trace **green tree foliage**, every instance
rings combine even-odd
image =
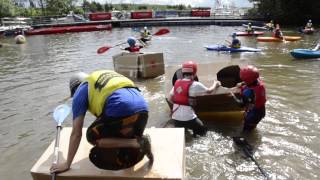
[[[10,16],[14,16],[15,14],[15,6],[12,2],[12,0],[0,0],[0,18]]]
[[[46,0],[47,6],[47,10],[48,14],[54,15],[58,15],[67,14],[75,8],[75,6],[74,6],[77,1],[78,0]]]
[[[276,23],[286,24],[293,25],[301,25],[305,24],[308,19],[312,19],[315,22],[320,22],[320,0],[249,0],[252,2],[254,1],[259,3],[257,11],[251,9],[250,14],[251,16],[256,15],[261,16],[267,19],[274,19]]]

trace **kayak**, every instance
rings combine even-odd
[[[316,58],[320,58],[320,51],[318,51],[307,49],[293,49],[290,53],[294,58],[305,59]]]
[[[265,32],[257,31],[252,32],[254,33],[250,33],[248,32],[245,31],[241,32],[236,32],[236,35],[239,36],[251,36],[255,35],[255,36],[259,35],[263,35],[264,33]]]
[[[296,41],[301,39],[301,37],[299,36],[284,36],[284,40],[282,40],[281,38],[271,37],[259,37],[258,36],[257,41],[262,42],[283,42],[285,40],[286,41]]]
[[[224,45],[209,45],[204,47],[208,50],[215,51],[222,51],[237,52],[259,52],[262,50],[260,49],[252,48],[248,47],[234,48],[228,47]]]
[[[306,34],[313,34],[314,30],[313,28],[311,29],[303,29],[302,32]]]
[[[269,30],[265,27],[257,26],[252,26],[251,25],[252,29],[261,30]],[[242,24],[242,26],[247,28],[249,26],[246,24]]]
[[[112,25],[110,24],[106,24],[108,25],[92,25],[74,26],[69,26],[57,27],[43,28],[30,30],[25,32],[26,35],[39,35],[54,34],[63,33],[82,32],[99,31],[106,30],[110,30],[112,29]]]

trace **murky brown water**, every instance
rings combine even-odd
[[[169,118],[169,110],[164,99],[165,93],[171,88],[166,82],[171,80],[171,73],[185,60],[193,60],[201,64],[199,68],[202,80],[212,82],[213,77],[212,68],[224,64],[255,64],[261,71],[262,77],[266,84],[268,97],[266,118],[259,124],[257,130],[247,137],[248,141],[253,145],[256,159],[272,179],[319,179],[320,173],[319,124],[320,100],[320,61],[314,60],[295,60],[289,55],[289,51],[294,48],[310,48],[319,35],[305,36],[300,42],[277,43],[257,43],[254,37],[244,37],[240,38],[244,46],[263,48],[262,53],[241,53],[237,54],[221,53],[207,51],[202,47],[209,44],[224,43],[224,39],[231,39],[227,35],[240,27],[201,26],[197,27],[170,27],[171,33],[167,35],[154,38],[151,45],[145,51],[164,52],[167,75],[153,79],[137,82],[149,103],[150,109],[150,119],[148,126],[161,127]],[[111,32],[96,32],[27,37],[28,43],[23,45],[15,45],[12,39],[0,39],[6,45],[0,49],[0,103],[0,179],[6,180],[19,179],[31,179],[29,171],[33,165],[55,136],[55,125],[52,115],[53,108],[64,102],[64,98],[69,95],[68,86],[68,78],[75,72],[79,71],[90,72],[97,69],[113,68],[111,57],[120,51],[119,47],[112,49],[102,55],[97,55],[96,50],[103,45],[113,45],[136,33],[130,29],[115,29]],[[214,125],[208,136],[186,141],[186,173],[187,179],[263,179],[257,168],[249,159],[245,159],[243,153],[234,146],[230,137],[238,133],[240,127],[221,123]],[[93,120],[93,116],[88,116],[84,125],[88,126]],[[71,127],[71,115],[63,125]],[[289,29],[285,34],[295,34]],[[72,104],[69,99],[67,103]]]

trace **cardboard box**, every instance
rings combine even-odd
[[[164,74],[164,66],[163,53],[120,53],[120,54],[113,56],[114,70],[119,73],[129,78],[137,79],[138,78],[153,78],[158,76]]]
[[[81,142],[77,153],[74,159],[70,170],[57,175],[57,180],[90,180],[94,179],[97,180],[101,179],[105,180],[136,179],[150,179],[154,180],[163,179],[176,179],[174,180],[184,179],[185,173],[185,154],[184,149],[185,145],[184,130],[183,128],[156,128],[146,129],[145,134],[149,134],[151,138],[152,149],[154,156],[154,162],[151,168],[148,167],[148,158],[146,157],[133,167],[124,170],[114,171],[99,169],[92,164],[88,158],[89,152],[92,147],[85,138],[86,128],[84,128]],[[51,176],[49,172],[53,159],[54,141],[51,144],[31,169],[31,173],[34,180],[50,180]],[[71,128],[64,128],[61,132],[59,159],[60,162],[65,161],[68,151],[69,139],[71,132]]]
[[[139,55],[139,76],[142,78],[152,78],[156,77],[165,73],[164,70],[164,66],[163,53],[147,53]]]
[[[126,53],[124,52],[113,56],[114,70],[119,73],[127,77],[132,78],[138,78],[139,67],[138,64],[139,57],[139,53]]]

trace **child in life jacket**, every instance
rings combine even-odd
[[[208,88],[201,83],[195,80],[196,75],[197,71],[197,65],[192,61],[188,61],[182,64],[182,72],[183,78],[176,80],[173,87],[170,92],[170,101],[173,102],[172,116],[173,122],[174,120],[175,127],[183,127],[187,129],[191,129],[193,132],[193,136],[195,137],[198,135],[202,136],[206,134],[207,129],[204,125],[202,121],[198,118],[194,111],[192,107],[193,103],[193,99],[196,95],[206,93],[210,93],[214,92],[214,90],[220,86],[220,82],[214,81],[213,85]]]
[[[129,45],[129,47],[127,47],[123,50],[126,50],[130,52],[139,52],[141,48],[142,48],[144,47],[140,45],[136,45],[136,39],[133,37],[129,37],[127,41],[127,42]]]
[[[245,107],[244,119],[243,132],[249,132],[254,129],[257,125],[265,116],[266,91],[265,88],[263,81],[259,78],[259,73],[257,68],[251,65],[246,66],[240,69],[240,75],[241,81],[242,79],[244,83],[237,85],[240,86],[241,93],[241,97],[240,104],[244,107]]]

